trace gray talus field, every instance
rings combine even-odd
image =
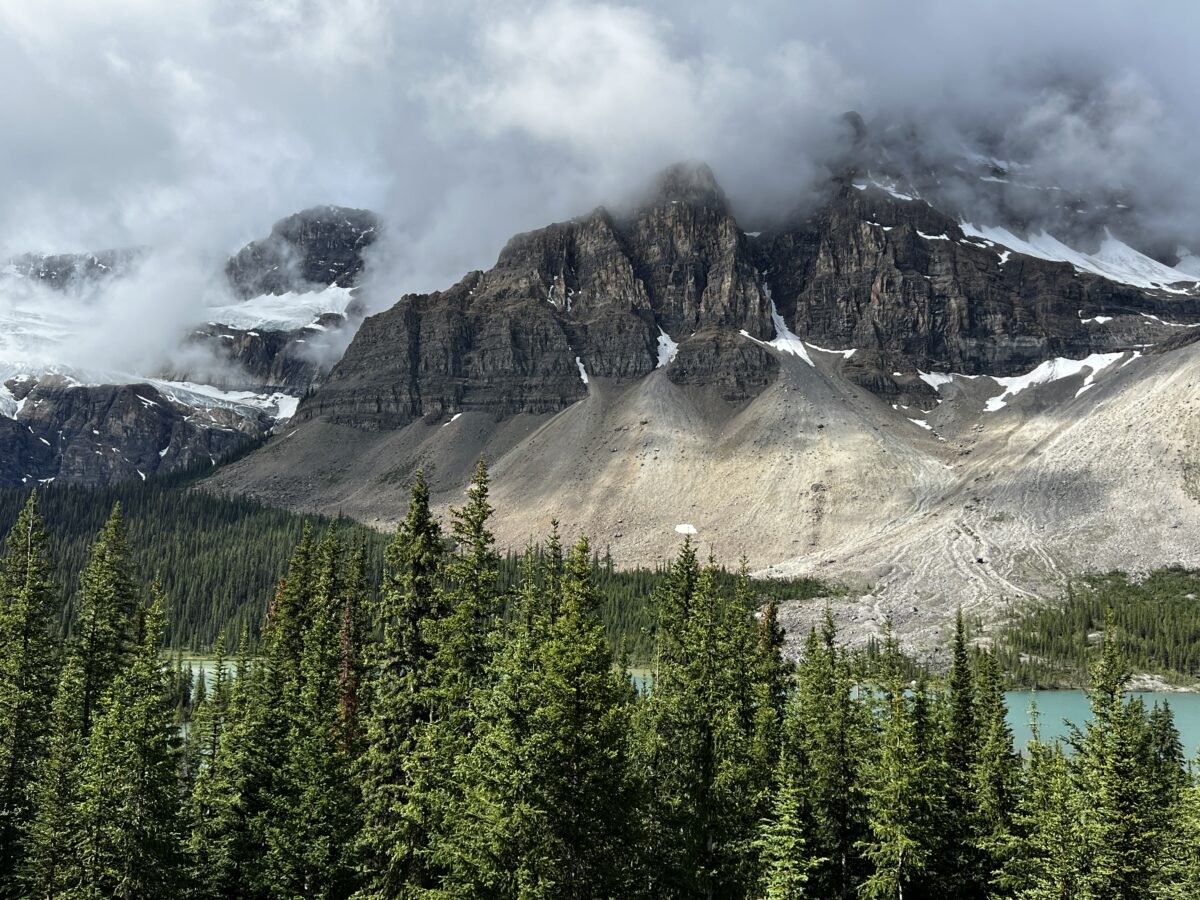
[[[744,554],[759,575],[814,574],[846,584],[851,590],[833,604],[852,639],[875,633],[888,616],[910,646],[933,646],[956,605],[991,620],[1007,614],[1007,601],[1052,594],[1071,576],[1088,570],[1141,569],[1174,563],[1200,565],[1195,536],[1199,527],[1196,408],[1200,398],[1200,349],[1194,345],[1152,357],[1125,355],[1094,375],[1092,368],[1017,392],[993,413],[985,407],[1005,389],[990,378],[954,378],[938,388],[942,400],[930,412],[894,406],[842,377],[842,355],[810,350],[816,367],[778,350],[779,376],[750,402],[728,403],[710,389],[675,385],[661,371],[629,384],[591,378],[586,398],[553,415],[520,415],[499,421],[477,411],[375,433],[316,420],[300,424],[249,457],[217,471],[209,488],[249,494],[298,509],[348,515],[389,528],[403,515],[408,484],[417,467],[425,468],[441,510],[457,502],[480,452],[491,462],[498,542],[513,549],[545,535],[556,518],[566,533],[585,532],[623,566],[668,560],[682,539],[678,526],[692,526],[704,551],[731,565]],[[816,610],[790,610],[792,626],[802,626]]]

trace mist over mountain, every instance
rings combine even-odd
[[[0,77],[23,88],[0,95],[0,166],[17,175],[0,183],[0,476],[11,483],[142,478],[212,460],[215,486],[290,506],[394,524],[409,476],[424,464],[439,503],[451,504],[480,451],[497,460],[497,491],[511,500],[502,539],[520,545],[530,522],[554,517],[606,540],[628,561],[653,562],[685,525],[760,566],[830,575],[830,566],[884,592],[892,614],[932,585],[984,603],[1005,592],[1036,593],[1082,567],[1191,559],[1197,549],[1175,538],[1190,522],[1192,436],[1184,419],[1200,301],[1200,64],[1190,45],[1196,13],[1184,3],[1145,8],[1123,0],[1090,5],[847,2],[838,5],[556,2],[528,4],[185,0],[168,8],[140,0],[49,0],[35,8],[0,8]],[[1158,505],[1175,511],[1129,543],[1113,538],[1113,504],[1142,488],[1133,471],[1103,466],[1094,449],[1131,440],[1122,409],[1159,443],[1128,446],[1129,459],[1168,471]],[[1030,487],[1031,456],[1058,439],[1066,461],[1037,475],[1063,488]],[[220,459],[267,443],[229,468]]]

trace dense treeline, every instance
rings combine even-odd
[[[63,627],[69,629],[91,541],[115,505],[120,503],[129,528],[133,573],[144,583],[159,577],[165,594],[171,598],[165,628],[168,647],[208,654],[220,633],[239,634],[244,627],[255,648],[273,587],[286,570],[289,558],[305,526],[305,518],[243,497],[215,495],[191,489],[195,474],[187,474],[99,487],[63,485],[40,488],[40,506],[48,528],[51,554],[58,568]],[[665,568],[617,570],[609,554],[596,554],[593,559],[593,581],[603,598],[600,613],[613,646],[622,646],[634,662],[645,662],[653,651],[651,597],[667,576]],[[817,580],[801,578],[755,582],[759,601],[805,599],[831,594],[834,589]],[[12,526],[29,496],[27,489],[0,488],[0,534]],[[369,578],[378,585],[387,536],[369,529],[361,535],[366,542]],[[505,597],[520,580],[521,557],[509,554],[500,562],[500,584]],[[735,576],[723,569],[716,574],[723,587],[732,584]],[[318,530],[327,527],[330,520],[316,516],[310,521]]]
[[[373,589],[364,541],[337,525],[302,533],[269,607],[257,657],[250,658],[244,629],[231,666],[222,637],[211,686],[174,679],[161,659],[165,592],[138,583],[120,510],[103,525],[84,570],[74,631],[65,644],[55,636],[56,601],[49,544],[32,496],[6,540],[0,580],[0,893],[46,897],[597,898],[1175,898],[1200,894],[1200,790],[1188,775],[1170,711],[1122,696],[1126,673],[1110,626],[1093,676],[1091,720],[1063,746],[1034,741],[1024,758],[1016,752],[1005,718],[1001,673],[992,654],[972,652],[960,618],[949,676],[912,680],[893,640],[877,653],[878,683],[868,685],[837,641],[831,620],[809,635],[798,664],[786,663],[773,601],[760,609],[744,573],[728,585],[686,540],[653,601],[655,621],[651,686],[637,693],[605,634],[591,548],[583,537],[566,549],[555,535],[523,557],[517,586],[506,594],[489,522],[487,474],[481,463],[462,508],[453,510],[448,530],[430,515],[427,490],[418,475],[407,516],[386,549],[383,584]]]
[[[121,504],[129,528],[132,572],[143,583],[160,577],[165,595],[172,598],[165,627],[168,646],[195,651],[208,651],[224,628],[236,633],[246,626],[254,638],[260,626],[274,585],[284,570],[305,523],[301,517],[244,498],[219,496],[188,489],[190,478],[177,476],[97,487],[48,485],[39,489],[40,504],[48,527],[52,558],[56,561],[63,627],[70,628],[79,591],[79,576],[87,564],[90,543],[116,504]],[[26,489],[0,489],[0,529],[11,528],[30,493]],[[380,567],[385,537],[377,534],[369,535],[374,565]],[[327,520],[316,518],[315,525],[325,527]]]
[[[1014,685],[1047,688],[1086,685],[1088,674],[1102,643],[1106,616],[1111,615],[1113,626],[1121,633],[1125,657],[1135,671],[1161,675],[1168,680],[1193,684],[1200,679],[1200,572],[1178,568],[1154,571],[1138,581],[1120,572],[1089,576],[1070,586],[1065,596],[1051,603],[1039,603],[1031,608],[1015,610],[1015,621],[1001,634],[999,659]]]

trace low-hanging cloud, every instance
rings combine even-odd
[[[839,114],[855,108],[874,130],[900,129],[895,148],[918,143],[921,159],[936,159],[969,150],[1023,161],[1022,178],[1084,194],[1120,195],[1129,201],[1128,238],[1151,248],[1200,244],[1200,60],[1191,47],[1200,12],[1192,3],[1100,0],[1054,4],[1022,0],[993,4],[856,0],[835,4],[682,0],[637,4],[560,0],[515,4],[457,0],[177,0],[44,0],[36,4],[0,3],[0,169],[0,258],[26,251],[54,252],[150,244],[159,262],[143,270],[164,280],[106,300],[96,350],[118,345],[129,359],[149,358],[170,329],[192,318],[218,285],[223,258],[297,208],[326,203],[373,208],[389,225],[373,256],[365,295],[375,309],[406,293],[446,287],[469,269],[489,266],[508,235],[628,198],[662,166],[683,158],[709,161],[744,223],[766,220],[812,200],[849,147],[851,133]],[[136,329],[143,316],[123,310],[150,310],[161,327]],[[1027,191],[1010,199],[1012,207],[1035,205]]]

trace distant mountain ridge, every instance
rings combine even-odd
[[[206,347],[215,359],[224,362],[223,372],[196,375],[187,371],[143,373],[147,380],[106,385],[73,368],[69,343],[63,344],[61,365],[33,370],[19,363],[7,364],[0,389],[0,484],[25,484],[58,480],[94,485],[181,470],[205,461],[212,464],[262,438],[294,412],[299,398],[316,384],[329,364],[312,349],[328,334],[362,317],[353,292],[365,267],[364,253],[374,239],[381,220],[368,211],[327,206],[302,211],[278,222],[266,238],[250,243],[230,259],[224,271],[239,302],[209,311],[215,319],[182,339]],[[34,282],[60,292],[97,291],[130,274],[151,251],[146,247],[89,254],[21,255],[7,262],[0,277]],[[13,318],[16,327],[34,325]]]

